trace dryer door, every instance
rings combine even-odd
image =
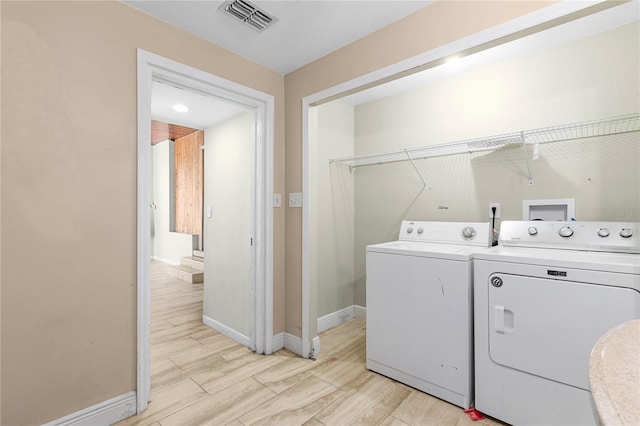
[[[591,350],[600,336],[616,325],[640,317],[640,293],[632,289],[505,274],[493,274],[489,279],[489,332],[490,356],[493,361],[504,366],[588,390],[588,366]],[[611,274],[613,283],[616,274]]]

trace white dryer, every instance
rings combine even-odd
[[[511,424],[524,425],[583,425],[596,424],[589,391],[588,366],[591,350],[600,336],[616,325],[640,317],[640,227],[638,223],[594,222],[523,222],[502,222],[499,245],[477,254],[474,261],[475,333],[475,409]]]
[[[489,247],[491,240],[490,225],[486,223],[418,222],[403,220],[398,241],[367,246],[366,258],[366,340],[367,368],[467,409],[473,401],[473,326],[472,297],[473,255]]]

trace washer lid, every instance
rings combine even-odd
[[[485,247],[455,244],[449,244],[427,243],[411,241],[395,241],[371,245],[367,246],[367,252],[383,253],[409,256],[424,257],[461,261],[468,261],[472,259],[476,253],[489,249]]]
[[[626,273],[640,275],[640,255],[624,253],[614,253],[591,251],[563,250],[544,248],[538,248],[503,246],[497,246],[479,252],[474,256],[475,260],[483,260],[530,265],[552,266],[596,271]]]

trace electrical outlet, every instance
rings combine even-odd
[[[493,214],[492,208],[495,207],[496,209],[495,218],[498,219],[500,218],[501,211],[500,210],[500,203],[489,203],[489,211],[488,209],[490,219],[494,217]]]

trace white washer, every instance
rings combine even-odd
[[[604,222],[502,222],[499,245],[477,254],[474,261],[475,335],[475,408],[482,412],[511,424],[526,425],[583,425],[596,424],[589,389],[588,366],[591,350],[600,336],[616,325],[640,317],[640,227],[638,223]]]
[[[473,255],[490,246],[490,223],[415,222],[403,220],[398,241],[367,246],[366,267],[367,368],[462,407],[469,408],[473,399],[473,327],[472,300]]]

